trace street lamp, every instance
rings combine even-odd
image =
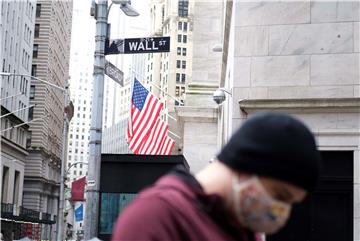
[[[113,0],[108,10],[108,0],[98,0],[97,5],[94,0],[92,0],[91,15],[95,15],[96,21],[95,50],[94,57],[94,75],[93,89],[91,123],[90,133],[89,152],[90,150],[88,169],[88,182],[91,181],[92,185],[88,185],[86,192],[86,206],[84,235],[86,240],[90,239],[97,236],[98,227],[99,199],[101,151],[102,127],[103,103],[105,64],[105,48],[106,38],[109,32],[108,27],[108,13],[112,4],[119,4],[122,11],[128,16],[136,16],[140,15],[130,6],[131,2],[128,0]]]
[[[131,5],[131,0],[112,0],[112,3],[116,4],[120,4],[120,9],[128,16],[134,17],[139,16],[139,14]]]
[[[85,162],[75,162],[71,164],[65,172],[66,177],[69,173],[70,169],[74,166],[78,164],[82,164],[87,165],[89,164]]]
[[[72,168],[78,164],[88,165],[88,163],[79,161],[77,162],[75,162],[68,166],[67,170],[65,171],[64,182],[68,180],[69,179],[67,179],[71,169]],[[64,212],[64,217],[68,215],[65,214],[69,212],[68,211],[72,209],[74,210],[74,205],[71,203],[73,203],[72,198],[67,197],[69,198],[64,197],[64,202],[66,201],[70,202],[70,208],[66,210],[66,206],[67,206],[65,203]],[[72,189],[72,183],[70,187],[68,185],[64,185],[64,190],[71,191]],[[74,217],[72,217],[72,221],[74,221]],[[70,179],[69,182],[71,181]]]
[[[64,111],[63,136],[63,140],[61,160],[61,172],[60,191],[57,226],[57,241],[62,240],[63,230],[63,223],[64,215],[63,217],[64,201],[64,172],[65,168],[66,150],[66,142],[68,127],[68,123],[72,117],[74,111],[68,107],[73,105],[68,105],[68,85],[64,87],[61,87],[52,83],[30,75],[24,74],[19,74],[3,72],[0,72],[0,76],[18,76],[27,77],[33,79],[50,86],[64,93],[64,103],[65,107]]]

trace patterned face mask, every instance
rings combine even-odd
[[[271,234],[277,232],[281,227],[285,225],[290,213],[291,205],[277,200],[271,197],[267,192],[257,177],[253,177],[244,181],[240,181],[235,177],[233,177],[232,184],[232,194],[236,216],[240,223],[255,232],[263,232],[267,234]]]

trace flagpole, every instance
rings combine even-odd
[[[176,101],[180,103],[178,104],[181,104],[181,100],[178,99],[173,96],[164,90],[162,89],[158,86],[153,83],[150,83],[151,85],[155,87],[159,90],[164,93],[171,98]],[[132,72],[140,77],[141,77],[145,80],[146,78],[142,75],[137,72],[131,67],[131,70]]]
[[[177,122],[177,119],[170,115],[171,114],[166,113],[167,116],[171,119]],[[150,94],[150,91],[145,87],[141,81],[139,81],[143,87],[149,91]],[[134,79],[136,79],[135,76]],[[161,90],[158,86],[157,88],[159,88]],[[156,87],[155,84],[154,86]],[[132,94],[132,89],[131,92]],[[176,98],[175,100],[177,101]],[[131,105],[131,102],[130,103]]]
[[[177,135],[169,130],[166,131],[171,134],[172,134],[172,135],[180,140],[181,140],[181,137]]]
[[[21,126],[26,125],[32,122],[38,121],[46,118],[50,116],[48,115],[45,116],[40,118],[34,119],[30,121],[19,124],[8,128],[0,131],[0,133],[16,128],[20,127]]]
[[[159,90],[163,92],[169,96],[174,100],[180,103],[181,103],[181,101],[170,95],[170,94],[163,90],[159,87],[156,85],[152,83],[151,84],[155,87],[159,89]],[[133,70],[130,71],[132,71],[134,75],[134,79],[136,78],[135,76],[136,74],[140,77],[144,78],[145,77],[139,74]],[[167,116],[171,119],[177,122],[177,119],[170,115],[171,114],[166,113]],[[144,85],[143,82],[144,81],[140,81],[139,79],[139,81],[142,85],[143,87],[147,89]],[[132,89],[131,92],[132,94]],[[150,92],[149,89],[148,91]]]
[[[169,134],[170,132],[171,134],[179,139],[181,139],[181,137],[180,137],[174,133],[168,130]],[[166,113],[168,117],[169,117],[175,121],[177,122],[177,119],[171,116],[170,114]],[[133,93],[133,83],[132,85],[131,92],[129,93]],[[130,112],[131,110],[131,105],[132,105],[130,100]],[[135,76],[134,79],[135,81]]]
[[[177,119],[170,115],[171,114],[166,113],[169,118],[177,122]]]

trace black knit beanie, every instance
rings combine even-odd
[[[286,114],[272,113],[261,113],[255,115],[246,121],[234,134],[218,155],[219,160],[234,170],[246,172],[261,176],[265,176],[291,183],[308,191],[312,191],[315,187],[319,175],[320,167],[320,155],[316,147],[315,139],[309,129],[302,123],[298,120]]]

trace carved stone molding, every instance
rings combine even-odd
[[[275,111],[291,113],[321,113],[332,112],[355,113],[360,113],[360,98],[310,98],[308,99],[243,99],[238,101],[240,110],[245,113],[249,113],[261,111]]]

